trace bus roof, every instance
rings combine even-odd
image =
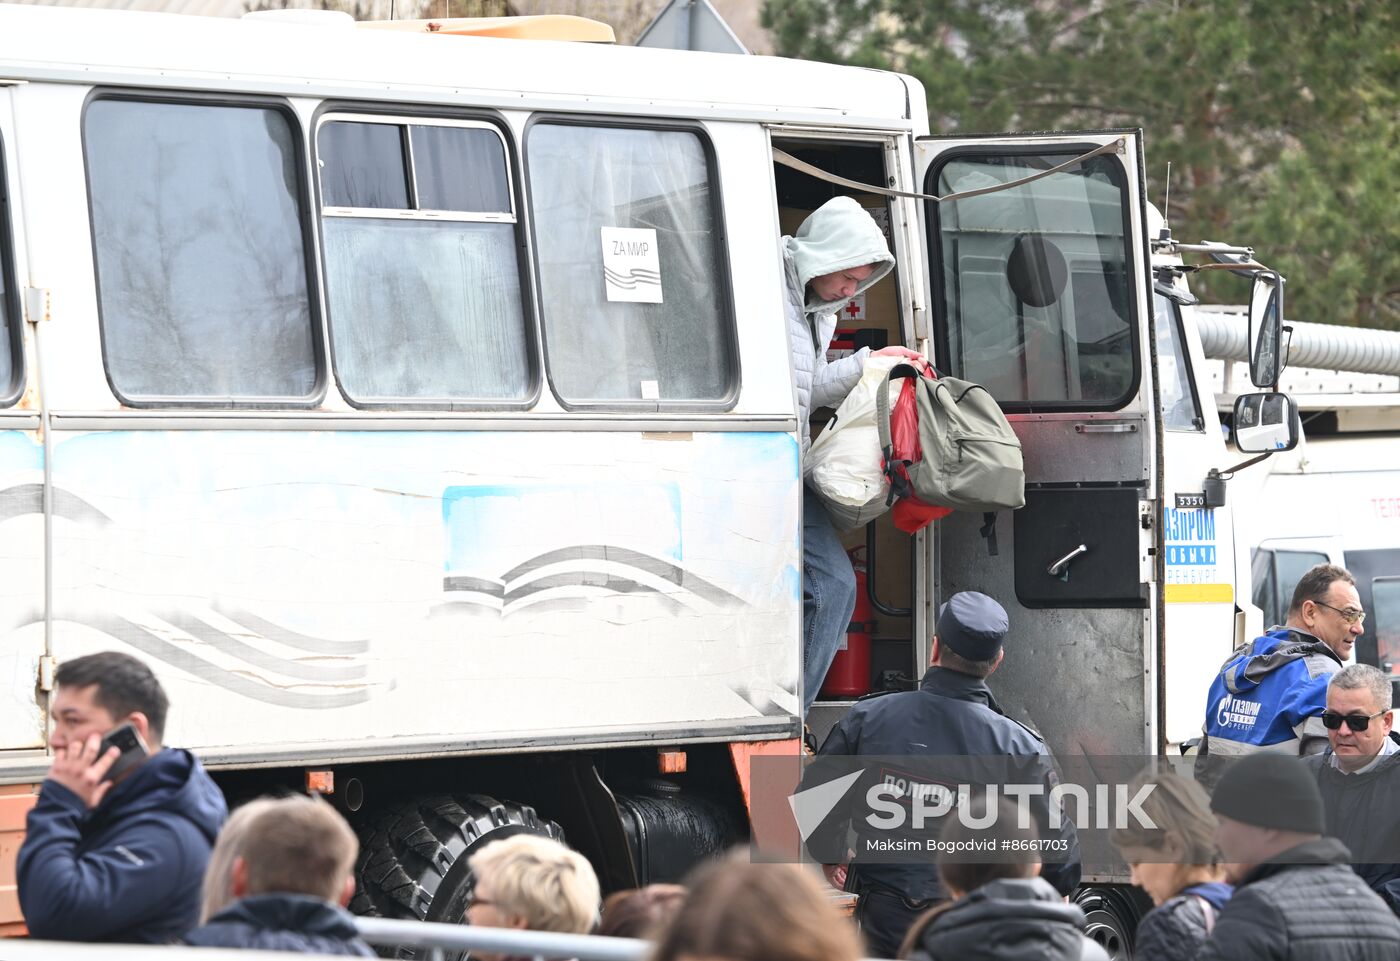
[[[917,86],[894,73],[785,59],[605,45],[358,29],[351,21],[313,23],[23,5],[0,3],[0,78],[292,95],[356,97],[491,106],[762,120],[908,130],[912,96],[922,98]],[[922,103],[911,108],[921,117]]]
[[[435,19],[359,21],[360,28],[436,34],[446,36],[484,36],[513,39],[558,40],[611,43],[616,39],[612,27],[600,21],[576,16],[550,14],[526,16],[455,18]]]

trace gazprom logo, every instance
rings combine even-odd
[[[1216,724],[1221,727],[1235,726],[1248,728],[1253,727],[1257,720],[1261,705],[1257,702],[1249,701],[1226,694],[1219,702],[1216,711]]]

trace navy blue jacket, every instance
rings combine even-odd
[[[1057,892],[1041,878],[1025,879],[1001,879],[988,882],[952,904],[933,919],[921,933],[912,954],[913,961],[1089,961],[1108,961],[1107,950],[1081,933],[1085,924],[1084,912],[1075,905],[1063,903]]]
[[[184,942],[193,946],[372,957],[375,953],[358,935],[352,915],[331,902],[307,895],[271,893],[247,897],[232,904],[185,937]]]
[[[1234,891],[1230,885],[1220,882],[1206,882],[1188,887],[1151,910],[1139,923],[1133,947],[1133,961],[1193,961],[1210,933],[1214,920],[1225,907]]]
[[[111,789],[98,807],[89,812],[77,795],[50,779],[43,783],[39,799],[28,815],[26,836],[19,853],[17,873],[19,899],[27,926],[33,937],[53,940],[167,943],[176,940],[198,922],[203,877],[213,842],[228,813],[223,796],[194,756],[185,750],[163,749]]]
[[[1059,828],[1048,831],[1047,794],[1057,781],[1051,756],[1043,741],[1029,729],[1004,715],[984,680],[935,666],[927,671],[918,690],[880,696],[856,703],[829,734],[811,771],[816,772],[823,758],[840,756],[883,757],[897,763],[899,759],[935,758],[939,771],[929,771],[931,783],[949,779],[966,784],[1043,783],[1046,793],[1031,801],[1043,837],[1056,841],[1060,850],[1043,851],[1041,876],[1066,896],[1079,884],[1081,869],[1077,833],[1071,819],[1064,818]],[[846,823],[855,823],[858,847],[851,869],[851,890],[873,883],[915,900],[926,901],[944,898],[933,857],[910,846],[907,854],[878,852],[878,838],[891,838],[890,832],[867,831],[860,812],[845,808]],[[814,835],[819,846],[830,848],[829,838],[845,836],[838,811]],[[938,836],[936,823],[914,830],[911,816],[909,840],[914,843]],[[882,761],[880,771],[869,771],[862,792],[872,776],[886,780],[904,776]],[[808,839],[809,848],[819,860],[827,860]],[[950,771],[948,765],[957,763],[963,770]],[[916,770],[908,780],[922,779]]]

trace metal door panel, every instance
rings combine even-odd
[[[1139,135],[1132,131],[1055,133],[1030,137],[924,138],[918,142],[920,182],[925,193],[938,195],[1022,179],[1110,144],[1111,151],[1022,185],[972,198],[924,205],[934,337],[940,369],[987,385],[1002,403],[1023,446],[1028,495],[1044,514],[1057,489],[1079,490],[1076,509],[1093,511],[1094,491],[1102,491],[1107,517],[1061,528],[1091,531],[1086,557],[1109,558],[1119,570],[1106,590],[1068,591],[1056,602],[1054,584],[1039,583],[1030,604],[1017,600],[1017,559],[1029,584],[1033,569],[1079,545],[1050,544],[1056,523],[1017,523],[1009,510],[997,515],[995,552],[979,532],[981,516],[956,514],[937,525],[929,588],[934,604],[961,590],[980,590],[1001,600],[1011,619],[1005,659],[989,683],[1008,712],[1039,730],[1057,755],[1132,755],[1156,752],[1157,589],[1153,572],[1158,423],[1151,363],[1152,328]],[[1017,544],[1017,530],[1036,531],[1037,542]]]

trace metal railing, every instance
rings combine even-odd
[[[398,945],[427,948],[429,961],[441,961],[444,951],[484,951],[516,958],[553,959],[576,959],[580,961],[643,961],[655,946],[647,940],[486,927],[365,917],[357,917],[355,921],[362,938],[373,945],[392,947]]]

